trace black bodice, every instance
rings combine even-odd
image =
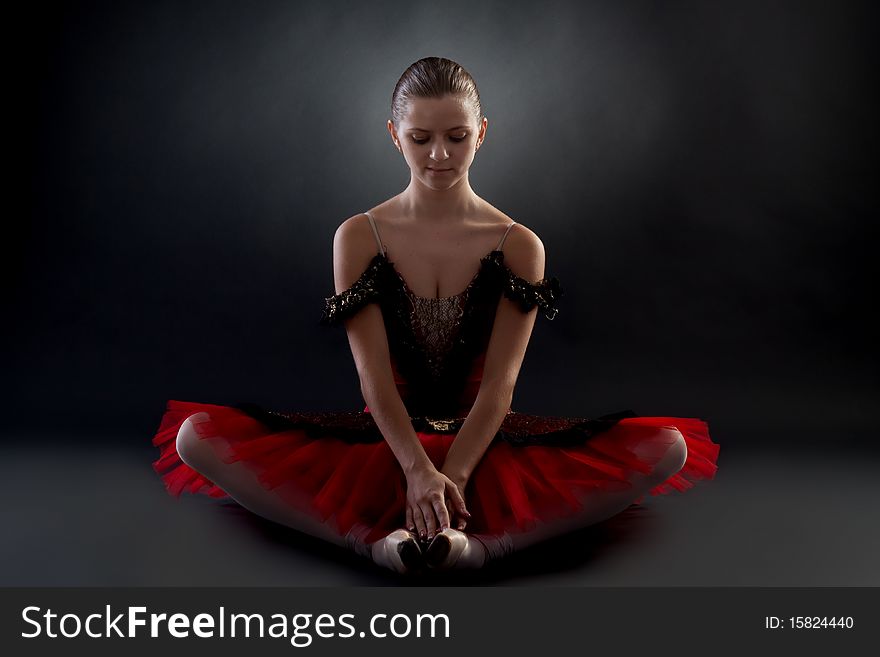
[[[502,251],[494,250],[481,259],[479,270],[465,290],[458,295],[434,299],[419,297],[413,294],[385,254],[377,254],[357,281],[348,289],[325,299],[324,311],[320,321],[324,325],[339,324],[372,301],[378,303],[382,311],[394,368],[403,400],[412,415],[429,414],[445,416],[466,412],[475,397],[474,382],[481,377],[480,359],[487,347],[501,294],[516,302],[525,313],[537,305],[548,319],[553,319],[558,312],[557,303],[562,294],[561,286],[555,276],[532,283],[515,275],[504,263]]]
[[[482,374],[482,367],[498,304],[502,295],[515,302],[524,313],[537,306],[546,318],[552,320],[557,316],[562,289],[557,277],[544,278],[534,283],[517,276],[505,264],[502,250],[493,250],[481,259],[479,270],[465,290],[455,296],[432,299],[415,296],[384,253],[376,254],[355,283],[338,294],[326,297],[319,323],[325,326],[339,326],[370,303],[379,304],[385,326],[396,383],[416,431],[453,433],[459,430],[476,396]],[[373,442],[384,440],[370,413],[362,411],[290,412],[268,410],[255,403],[241,402],[236,407],[273,430],[299,429],[314,437],[330,436],[351,442]],[[520,413],[509,409],[495,438],[517,445],[542,444],[565,446],[582,442],[596,432],[605,430],[622,418],[636,415],[629,409],[593,418],[544,416]]]

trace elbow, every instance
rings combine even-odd
[[[361,359],[356,359],[356,366],[361,394],[365,400],[375,386],[375,369],[372,363]]]
[[[394,385],[393,379],[379,375],[375,371],[369,370],[359,374],[360,390],[364,401],[370,406],[377,403],[382,399],[386,398],[391,391],[396,389]]]
[[[379,413],[383,405],[382,403],[381,396],[377,391],[376,386],[372,384],[366,379],[361,379],[360,389],[362,398],[365,404],[374,416]]]
[[[360,375],[359,379],[360,381],[360,391],[362,396],[365,401],[369,404],[369,398],[372,390],[372,386],[371,386],[366,376]]]
[[[515,378],[503,377],[503,378],[484,380],[481,384],[480,391],[480,395],[493,403],[505,409],[509,408],[512,402],[515,384]]]

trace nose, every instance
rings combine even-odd
[[[442,142],[440,143],[435,143],[432,147],[430,156],[432,160],[439,163],[443,162],[449,158],[448,152]]]

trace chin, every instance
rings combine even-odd
[[[430,173],[421,177],[422,182],[427,186],[436,189],[445,189],[451,187],[460,180],[460,175],[452,174],[443,177],[443,179],[435,179]]]
[[[456,181],[450,181],[446,183],[439,184],[435,182],[429,181],[425,181],[425,186],[431,189],[438,190],[443,190],[448,189],[452,187]]]

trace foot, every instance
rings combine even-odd
[[[422,552],[415,534],[404,529],[399,529],[392,532],[382,539],[372,544],[371,549],[371,555],[374,562],[383,567],[388,568],[402,574],[412,573],[421,570],[424,564]]]
[[[486,563],[488,554],[482,542],[456,529],[447,528],[437,534],[428,546],[425,555],[425,561],[428,567],[439,570],[480,568]]]

